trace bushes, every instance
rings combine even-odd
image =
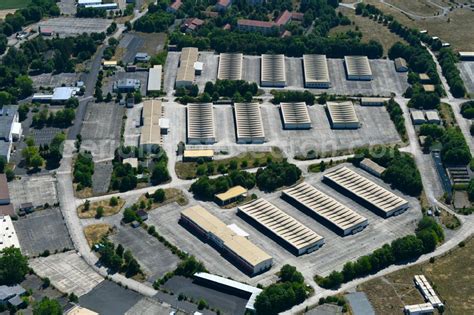
[[[212,200],[215,194],[221,193],[226,191],[233,186],[240,185],[248,189],[254,188],[256,182],[255,175],[251,173],[244,171],[233,171],[228,174],[230,175],[222,176],[218,177],[214,179],[211,179],[206,176],[201,177],[197,180],[191,185],[190,190],[194,195],[194,197],[199,199],[206,200]]]
[[[474,179],[471,179],[468,186],[468,196],[470,201],[474,201]]]
[[[403,140],[407,140],[407,134],[405,124],[405,120],[403,116],[403,112],[400,107],[398,103],[397,103],[392,99],[389,100],[389,101],[385,103],[386,108],[399,134]]]
[[[313,105],[315,101],[315,95],[312,93],[306,90],[304,92],[298,91],[280,91],[272,90],[272,95],[275,97],[272,99],[272,103],[276,104],[280,104],[282,102],[304,102],[308,105]]]
[[[409,106],[412,107],[419,109],[437,109],[440,103],[440,97],[435,93],[427,93],[421,90],[415,92],[409,102]]]
[[[258,87],[256,83],[251,83],[241,80],[218,80],[214,83],[210,81],[206,83],[205,87],[204,92],[213,97],[213,98],[226,97],[232,98],[237,101],[241,100],[243,96],[246,101],[251,101],[251,96],[250,99],[245,99],[245,95],[255,96],[258,92]]]
[[[460,76],[460,72],[456,65],[458,60],[455,54],[452,49],[448,48],[442,48],[439,53],[438,58],[440,64],[442,68],[443,75],[444,75],[450,88],[452,95],[457,98],[461,98],[466,94],[466,90],[463,81]]]
[[[137,31],[149,33],[156,32],[161,32],[166,31],[169,26],[173,24],[175,17],[173,14],[158,10],[158,6],[154,4],[150,4],[148,8],[148,13],[139,19],[133,24],[133,28]]]
[[[94,164],[91,156],[87,153],[79,153],[75,163],[74,168],[73,174],[74,180],[73,178],[74,183],[78,183],[78,190],[82,190],[79,188],[88,187],[92,187],[92,175],[94,172]]]
[[[315,280],[319,286],[330,289],[338,288],[341,284],[366,275],[375,273],[395,263],[402,263],[416,258],[425,253],[431,252],[436,248],[437,244],[444,240],[444,234],[440,225],[432,217],[423,217],[418,224],[416,231],[416,235],[409,235],[395,240],[390,244],[386,244],[369,255],[363,256],[354,262],[347,262],[343,267],[342,272],[334,271],[326,277],[315,276]]]
[[[470,101],[463,103],[461,106],[461,113],[464,118],[469,119],[474,119],[474,101]]]
[[[256,177],[256,183],[260,190],[270,192],[275,190],[283,186],[291,186],[299,179],[301,175],[301,171],[296,165],[288,163],[287,160],[279,163],[270,162],[267,167],[263,169],[261,168],[257,170]]]
[[[466,165],[470,163],[472,157],[469,148],[463,135],[459,128],[448,128],[445,133],[441,140],[443,147],[441,151],[441,157],[445,165]]]

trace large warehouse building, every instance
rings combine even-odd
[[[217,79],[222,80],[242,80],[242,75],[243,53],[221,53],[219,57],[219,63]]]
[[[143,103],[142,116],[142,122],[143,124],[140,135],[140,144],[145,150],[149,151],[158,146],[162,144],[161,133],[160,120],[162,116],[162,105],[160,100],[148,100]]]
[[[326,106],[329,116],[331,123],[332,129],[357,129],[361,126],[355,110],[353,103],[351,101],[339,102],[341,103],[333,102],[327,102]]]
[[[365,56],[346,56],[344,57],[347,76],[347,80],[364,80],[369,81],[373,79],[372,71],[370,66],[369,59]]]
[[[323,179],[330,185],[347,193],[362,204],[385,218],[402,213],[408,209],[409,205],[408,201],[398,196],[363,176],[346,167],[341,167],[336,170],[324,175]]]
[[[260,107],[257,103],[235,103],[234,106],[236,125],[237,139],[237,143],[242,144],[260,144],[265,142],[265,136],[262,117]]]
[[[305,86],[307,88],[329,88],[331,85],[328,67],[327,59],[325,55],[317,55],[313,54],[311,55],[303,55],[303,63]]]
[[[187,104],[187,139],[188,143],[193,144],[212,144],[216,142],[215,128],[214,123],[215,122],[214,117],[213,106],[209,103],[204,104]]]
[[[345,206],[331,197],[320,191],[310,184],[304,182],[281,192],[282,196],[287,200],[303,209],[306,213],[322,222],[324,224],[328,224],[340,234],[344,236],[356,233],[363,230],[368,224],[368,220],[354,211]]]
[[[162,65],[155,65],[154,67],[149,69],[149,72],[147,86],[147,93],[159,92],[161,90],[162,74]]]
[[[198,48],[192,47],[187,47],[182,49],[179,63],[179,67],[177,72],[176,83],[176,88],[187,87],[191,86],[194,83],[195,75],[194,63],[198,61]]]
[[[311,121],[306,104],[303,102],[298,103],[281,103],[280,108],[283,121],[283,125],[285,129],[310,129],[312,125],[311,126]]]
[[[296,255],[301,255],[306,253],[310,253],[320,248],[324,243],[324,238],[308,228],[304,225],[275,206],[264,199],[260,198],[246,205],[238,207],[238,213],[244,216],[254,222],[277,238]]]
[[[255,275],[263,272],[271,268],[272,264],[272,257],[251,242],[245,237],[237,234],[223,222],[202,207],[198,205],[186,209],[181,212],[181,219],[182,223],[204,238],[209,242],[216,246],[227,256],[231,258],[233,263],[239,268],[250,275]]]
[[[282,54],[278,54],[274,55],[270,54],[261,54],[261,87],[282,87],[286,86],[286,79],[285,56]]]

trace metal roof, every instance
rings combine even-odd
[[[220,80],[242,80],[242,69],[243,53],[221,53],[219,57],[219,63],[218,74],[217,78]]]
[[[426,110],[425,113],[427,120],[431,122],[439,122],[441,120],[437,110]]]
[[[333,123],[359,123],[359,120],[355,111],[353,103],[351,101],[339,102],[341,103],[333,102],[327,102],[327,108]]]
[[[360,162],[361,167],[362,166],[364,166],[374,171],[379,174],[382,174],[386,169],[373,161],[371,159],[365,158]]]
[[[372,71],[370,66],[369,59],[365,56],[345,56],[344,58],[348,75],[351,76],[372,76]]]
[[[298,103],[281,103],[280,106],[282,113],[284,124],[311,124],[311,121],[306,104],[303,101]]]
[[[204,104],[187,104],[187,133],[188,139],[196,140],[215,139],[214,114],[213,107],[211,103]]]
[[[282,54],[278,54],[274,55],[270,54],[261,54],[261,79],[262,85],[285,85],[286,83],[285,56]]]
[[[248,204],[238,207],[238,210],[245,214],[276,235],[291,246],[299,250],[316,244],[324,240],[324,238],[308,228],[304,225],[275,206],[266,200],[261,198]]]
[[[390,98],[376,97],[361,97],[360,102],[361,100],[361,104],[374,103],[376,103],[377,104],[386,102],[390,100]]]
[[[11,247],[20,248],[20,246],[18,238],[12,221],[10,216],[6,215],[4,216],[0,216],[0,250],[3,250],[4,248]]]
[[[250,265],[254,267],[261,263],[272,259],[272,257],[255,245],[246,238],[238,235],[223,222],[199,205],[197,205],[186,209],[181,212],[181,215],[193,222],[202,229],[216,237],[218,237],[223,243],[226,248],[245,261]]]
[[[310,55],[303,55],[303,59],[304,77],[306,83],[330,83],[330,79],[326,55],[320,55],[312,54]]]
[[[426,301],[436,307],[440,306],[444,305],[443,304],[427,279],[424,275],[415,275],[414,278],[415,283],[419,288]]]
[[[419,110],[411,110],[410,112],[411,116],[414,121],[425,121],[425,117],[424,116],[423,111]]]
[[[406,200],[398,196],[363,176],[344,166],[328,173],[324,175],[324,178],[351,192],[352,193],[383,212],[388,213],[400,207],[409,204]]]
[[[202,150],[184,150],[183,157],[188,158],[194,158],[205,157],[209,158],[214,156],[214,150],[210,149],[206,149]]]
[[[176,82],[180,81],[193,82],[195,77],[195,73],[194,64],[198,59],[198,48],[192,47],[186,47],[181,50],[180,63],[177,74]]]
[[[160,65],[155,65],[154,67],[149,69],[147,88],[148,91],[159,91],[161,90],[162,72],[162,66]]]
[[[225,192],[224,193],[216,194],[215,197],[221,201],[224,202],[229,200],[240,196],[247,193],[247,189],[239,185],[237,186],[232,187]]]
[[[76,92],[78,89],[75,87],[58,87],[56,88],[55,88],[52,96],[52,100],[55,101],[64,101],[69,99],[74,96]]]
[[[237,137],[238,141],[244,139],[250,139],[253,141],[265,141],[265,135],[263,127],[263,122],[259,104],[255,103],[235,103],[234,107],[236,122]]]
[[[281,192],[284,194],[310,210],[319,217],[325,219],[343,231],[350,230],[361,224],[366,223],[368,220],[351,209],[345,206],[331,197],[320,191],[313,186],[305,182],[304,182]]]
[[[141,130],[140,143],[142,145],[161,145],[161,130],[159,122],[162,115],[162,105],[160,100],[148,100],[143,103],[143,109],[142,113],[143,117],[143,126]]]

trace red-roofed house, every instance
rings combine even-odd
[[[177,0],[171,4],[167,9],[167,12],[172,13],[176,13],[178,11],[182,4],[182,2],[181,0]]]
[[[290,31],[286,30],[282,33],[281,38],[283,38],[290,37],[292,34]]]
[[[246,31],[255,31],[263,33],[269,33],[275,25],[275,24],[276,23],[272,22],[253,20],[243,19],[239,19],[237,22],[237,27],[239,30]]]
[[[231,5],[232,4],[232,0],[219,0],[216,4],[216,9],[219,11],[226,11]]]
[[[282,13],[281,13],[279,17],[275,20],[275,24],[279,27],[281,28],[285,26],[291,19],[292,18],[292,14],[287,10],[286,10]]]
[[[200,19],[196,18],[188,18],[190,19],[186,19],[182,26],[185,32],[192,32],[196,30],[205,23],[204,22],[204,21]]]
[[[304,17],[304,13],[298,12],[292,12],[291,15],[291,19],[294,20],[299,21],[303,21]]]

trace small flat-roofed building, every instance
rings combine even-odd
[[[389,102],[389,98],[377,97],[361,97],[360,100],[362,106],[383,106],[385,102]]]
[[[223,206],[232,203],[241,199],[245,197],[247,193],[247,189],[239,185],[237,186],[232,187],[225,192],[218,194],[215,195],[216,201],[219,205]]]
[[[154,67],[149,69],[148,79],[147,86],[147,92],[158,92],[161,90],[162,74],[162,66],[160,65],[155,65]]]
[[[345,66],[348,80],[363,80],[368,81],[372,80],[373,76],[369,60],[366,56],[345,56],[344,58],[345,62]]]
[[[116,68],[118,64],[117,61],[113,60],[104,60],[102,63],[103,68],[106,69]]]
[[[137,54],[136,52],[135,59],[134,57],[135,62],[148,62],[150,60],[150,56],[146,53],[142,52],[138,52]]]
[[[345,206],[331,197],[320,191],[313,186],[305,182],[304,182],[282,191],[282,196],[284,198],[301,209],[310,216],[325,224],[330,225],[339,234],[343,236],[354,234],[363,230],[368,224],[368,220],[351,209]]]
[[[12,286],[2,285],[0,287],[0,304],[4,306],[8,305],[9,304],[17,307],[23,304],[23,299],[22,301],[21,296],[25,295],[27,292],[21,285],[17,284]]]
[[[459,52],[459,56],[461,61],[474,61],[474,52]]]
[[[427,279],[424,275],[416,275],[415,274],[414,279],[415,284],[425,299],[425,301],[429,303],[433,306],[437,308],[439,307],[443,307],[444,305],[439,298],[431,285]]]
[[[441,123],[441,119],[439,115],[437,110],[426,110],[425,113],[426,119],[428,123],[435,124],[439,124]]]
[[[196,161],[200,159],[204,160],[205,161],[209,161],[213,159],[214,157],[214,150],[210,149],[201,149],[203,150],[197,149],[188,149],[183,151],[183,161],[185,162],[189,162]]]
[[[333,102],[327,102],[326,107],[330,118],[332,129],[357,129],[361,126],[355,110],[353,103],[351,101],[339,102],[341,103]]]
[[[312,126],[311,121],[306,104],[303,102],[298,103],[281,103],[280,106],[281,113],[283,120],[283,125],[285,129],[310,129]]]
[[[20,248],[20,246],[18,238],[12,221],[10,216],[8,215],[3,215],[1,216],[0,217],[0,251],[6,248],[11,247]]]
[[[320,248],[324,243],[324,238],[313,231],[266,200],[261,198],[237,208],[239,214],[253,222],[276,238],[287,248],[296,255],[301,255],[306,253],[310,253]]]
[[[187,104],[187,139],[188,143],[193,144],[212,144],[216,142],[215,123],[213,108],[212,104],[208,103],[204,104]]]
[[[195,62],[193,66],[195,73],[195,75],[201,75],[204,68],[204,63],[202,62],[197,62],[199,61]]]
[[[234,109],[236,125],[237,139],[237,143],[242,144],[260,144],[265,142],[265,135],[263,126],[263,122],[261,112],[259,104],[255,103],[234,103]]]
[[[261,54],[261,87],[284,87],[286,84],[285,56],[282,54],[274,54],[276,55],[268,54]]]
[[[250,275],[256,275],[271,269],[273,258],[246,238],[237,234],[224,223],[201,206],[197,205],[186,209],[181,212],[181,222],[201,237],[205,238],[207,242],[211,243],[216,246],[239,268]]]
[[[431,84],[423,84],[422,86],[424,91],[427,92],[435,92],[436,88],[435,85]]]
[[[243,53],[221,53],[219,57],[219,65],[217,79],[222,80],[242,80],[242,75]]]
[[[420,73],[419,75],[419,79],[422,84],[431,83],[431,79],[427,73]]]
[[[411,117],[414,125],[420,125],[426,123],[426,120],[423,111],[419,110],[414,110],[413,108],[410,112]]]
[[[194,64],[198,59],[198,48],[192,47],[186,47],[181,49],[181,53],[178,71],[177,70],[176,84],[176,88],[187,87],[191,86],[194,82],[195,78],[195,73]]]
[[[134,92],[140,89],[141,85],[141,81],[137,79],[132,79],[129,78],[120,80],[114,82],[113,89],[115,92],[126,93],[130,92]]]
[[[408,209],[409,205],[408,201],[398,196],[370,180],[345,166],[344,166],[324,175],[323,180],[334,188],[341,190],[366,207],[385,218],[403,213]]]
[[[83,307],[76,305],[74,306],[66,312],[63,314],[68,315],[98,315],[100,314],[93,311]]]
[[[407,72],[409,70],[407,64],[406,60],[403,58],[399,57],[394,60],[394,64],[397,72]]]
[[[162,114],[162,105],[160,100],[148,100],[143,103],[142,116],[142,122],[143,124],[140,135],[140,144],[145,150],[149,151],[158,146],[162,144],[161,137],[161,130],[159,122],[161,118]]]
[[[360,163],[360,167],[371,174],[380,178],[382,174],[386,169],[373,161],[367,158],[364,158]]]
[[[97,5],[102,4],[102,0],[77,0],[77,6],[80,7],[86,7],[88,5]]]
[[[326,55],[320,55],[312,54],[310,55],[303,55],[303,65],[305,85],[306,88],[329,88],[331,85]]]
[[[416,315],[429,314],[433,314],[435,309],[434,308],[431,304],[432,303],[423,303],[421,304],[409,305],[405,305],[404,308],[404,313],[407,315]]]
[[[122,163],[124,164],[128,164],[133,168],[137,168],[138,166],[138,159],[136,158],[131,158],[133,157],[129,158],[123,159]]]

